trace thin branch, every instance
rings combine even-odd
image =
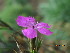
[[[11,30],[14,32],[13,35],[11,35],[15,40],[16,43],[20,53],[23,53],[20,48],[20,46],[17,40],[18,39],[16,39],[14,34],[18,34],[22,36],[23,36],[23,35],[15,30],[10,26],[6,23],[0,19],[0,25],[5,26],[3,27],[8,27],[10,31]]]
[[[24,35],[20,33],[15,30],[10,26],[6,23],[0,19],[0,23],[1,21],[0,25],[2,25],[9,28],[9,30],[13,30],[12,31],[17,33],[15,34],[20,34],[18,35],[22,36]]]
[[[18,48],[20,53],[23,53],[20,48],[20,46],[17,40],[14,35],[15,34],[11,35],[15,40],[16,44],[17,44],[17,48]]]

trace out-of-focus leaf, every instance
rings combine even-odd
[[[9,28],[6,27],[0,27],[0,30],[5,30]]]

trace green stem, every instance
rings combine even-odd
[[[31,53],[35,53],[36,49],[36,45],[35,44],[36,38],[32,38],[34,39],[29,39],[30,41],[29,40],[30,47],[30,51]]]
[[[32,48],[31,39],[29,39],[30,48],[30,52],[32,53]]]

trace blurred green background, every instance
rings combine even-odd
[[[50,30],[54,32],[54,34],[50,36],[46,36],[41,34],[37,34],[42,37],[43,41],[43,43],[39,51],[39,53],[70,53],[70,0],[0,0],[0,53],[16,53],[16,51],[18,51],[16,44],[12,36],[11,36],[14,32],[18,32],[15,34],[15,38],[18,39],[22,46],[23,44],[23,47],[25,43],[23,42],[25,41],[26,43],[27,41],[25,37],[25,39],[24,38],[22,38],[22,34],[21,32],[22,28],[17,25],[15,20],[17,20],[15,19],[19,16],[30,16],[35,17],[37,21],[39,21],[47,23],[50,25],[53,25],[51,29]],[[60,45],[59,47],[54,46],[56,45]],[[28,48],[26,47],[23,48],[23,50]],[[49,45],[54,45],[52,46],[47,46]],[[21,40],[23,39],[25,40],[24,41],[23,41]],[[64,46],[60,46],[62,45],[66,45]]]

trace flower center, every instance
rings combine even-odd
[[[34,30],[34,25],[33,28]]]

